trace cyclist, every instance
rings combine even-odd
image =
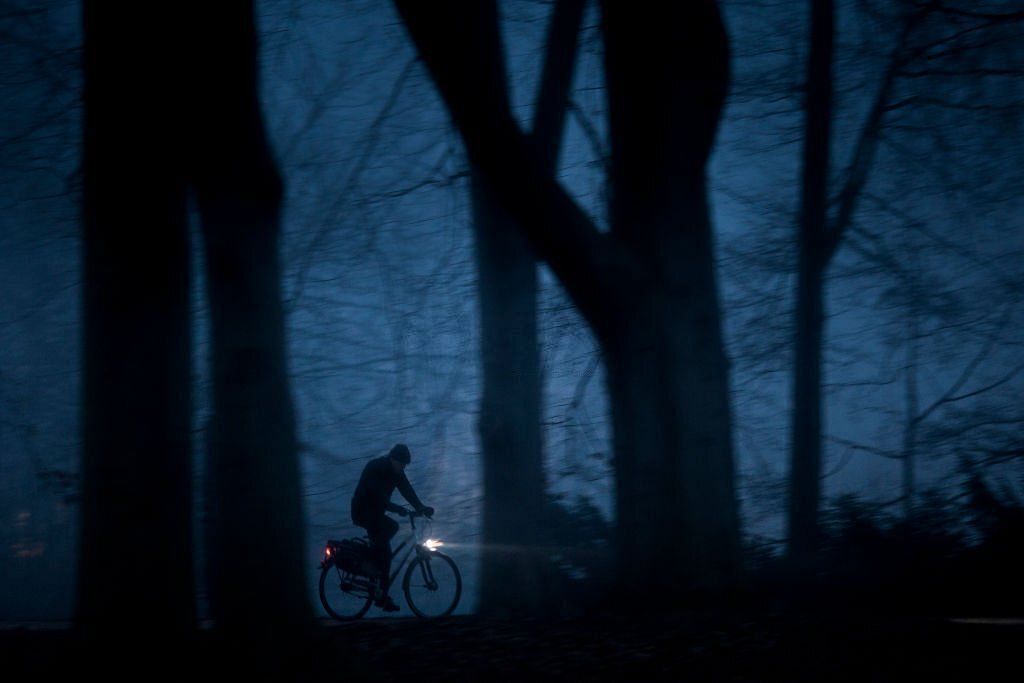
[[[408,514],[406,509],[390,501],[391,495],[396,487],[407,501],[419,512],[428,517],[433,515],[434,509],[423,504],[415,493],[404,472],[411,459],[410,449],[404,444],[396,444],[387,455],[370,461],[364,468],[351,502],[351,514],[353,522],[367,531],[371,545],[371,551],[382,575],[380,591],[376,598],[376,605],[389,612],[396,611],[400,608],[388,595],[391,558],[390,540],[398,531],[399,525],[384,513],[391,512],[400,515]]]

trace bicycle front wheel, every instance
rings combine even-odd
[[[450,557],[438,552],[433,552],[428,555],[417,557],[406,570],[403,581],[403,589],[407,602],[414,613],[420,617],[429,618],[447,616],[455,609],[461,596],[462,582],[460,573],[455,563]]]
[[[367,577],[354,576],[341,570],[333,564],[328,564],[322,570],[319,582],[319,593],[322,605],[331,617],[340,621],[347,621],[361,618],[369,609],[372,603],[372,592]]]

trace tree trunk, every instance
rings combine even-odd
[[[199,206],[204,239],[211,327],[213,398],[210,443],[211,538],[216,540],[208,552],[213,615],[219,626],[230,632],[258,636],[288,634],[311,623],[304,549],[304,528],[294,415],[287,373],[285,329],[278,248],[282,186],[267,140],[257,98],[256,39],[252,5],[207,6],[195,19],[200,24],[192,52],[201,68],[199,94],[208,107],[195,120],[197,145],[194,150]]]
[[[912,301],[908,324],[907,356],[904,372],[905,419],[902,448],[902,504],[904,519],[908,523],[912,522],[916,492],[916,478],[915,471],[917,448],[917,432],[920,414],[917,377],[918,369],[918,354],[919,334],[916,305],[918,295],[915,283],[911,285]]]
[[[636,282],[619,281],[614,324],[603,340],[609,367],[609,389],[615,432],[620,578],[628,589],[654,594],[733,585],[739,574],[738,518],[735,500],[727,369],[723,348],[704,165],[712,147],[728,81],[728,41],[713,2],[641,8],[606,2],[603,7],[612,154],[612,231],[639,261],[644,277]]]
[[[537,279],[534,259],[518,229],[490,198],[479,179],[473,179],[474,220],[481,319],[481,350],[483,370],[483,388],[478,426],[483,454],[484,492],[480,606],[481,613],[504,615],[540,612],[544,608],[542,562],[538,547],[543,526],[545,486],[540,435],[541,391],[536,314]]]
[[[805,137],[803,155],[801,207],[798,240],[798,279],[795,318],[795,341],[788,520],[789,534],[788,555],[795,559],[813,552],[819,543],[819,517],[822,446],[822,351],[824,316],[823,303],[824,275],[831,253],[827,228],[830,129],[832,112],[832,60],[834,29],[834,9],[832,0],[811,0],[811,46],[807,72]]]
[[[633,291],[624,285],[622,320],[615,335],[602,341],[608,366],[608,387],[614,430],[617,524],[620,594],[624,597],[679,594],[691,590],[728,588],[739,579],[738,515],[735,500],[726,360],[722,351],[715,282],[710,265],[710,226],[706,220],[704,236],[663,255],[679,267],[671,283],[649,283]]]
[[[488,190],[480,175],[474,173],[472,190],[481,328],[481,352],[483,368],[483,388],[478,428],[481,440],[484,481],[483,532],[479,612],[499,616],[518,614],[538,615],[557,608],[552,568],[541,546],[546,524],[546,491],[541,439],[542,395],[537,324],[537,280],[535,258],[521,230]],[[553,9],[543,76],[535,107],[533,139],[538,153],[543,154],[546,172],[553,177],[567,108],[579,29],[586,0],[560,0]]]
[[[670,591],[732,585],[739,571],[738,523],[734,490],[726,362],[723,353],[704,170],[713,143],[728,81],[727,38],[714,2],[644,4],[604,3],[604,20],[613,166],[613,235],[601,234],[554,180],[542,174],[543,164],[510,116],[494,4],[480,2],[431,5],[399,0],[399,9],[458,126],[471,161],[537,253],[548,262],[600,340],[607,360],[615,437],[619,539],[635,556],[621,550],[623,587],[640,607]]]
[[[801,256],[801,264],[798,271],[798,288],[796,308],[793,400],[789,497],[789,536],[788,553],[793,559],[805,556],[817,548],[820,534],[818,521],[821,493],[821,447],[823,310],[823,279],[822,264],[811,257]]]
[[[175,76],[177,47],[161,33],[123,30],[122,7],[87,1],[83,7],[85,96],[84,151],[82,466],[82,503],[75,622],[107,632],[124,628],[145,613],[155,615],[153,630],[180,634],[192,628],[195,620],[191,517],[189,244],[185,205],[185,182],[180,171],[178,118],[181,93]]]

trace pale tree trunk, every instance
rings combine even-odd
[[[901,452],[902,468],[902,503],[904,519],[908,523],[912,521],[916,491],[916,479],[915,470],[917,450],[917,434],[920,412],[917,376],[918,366],[919,327],[916,306],[916,282],[912,287],[912,300],[908,323],[908,335],[904,373],[904,390],[905,420]]]
[[[546,520],[546,491],[541,439],[542,391],[537,324],[537,278],[535,258],[520,228],[488,190],[479,174],[474,174],[472,187],[473,213],[481,320],[481,353],[483,369],[483,388],[478,428],[481,440],[484,480],[483,527],[479,612],[492,615],[541,614],[557,607],[551,569],[542,549]],[[545,157],[546,171],[553,175],[566,112],[577,41],[585,0],[560,0],[555,6],[548,35],[548,50],[534,117],[534,144]]]
[[[480,612],[490,614],[536,613],[544,609],[543,583],[537,547],[543,522],[545,486],[541,446],[540,421],[541,394],[536,312],[537,276],[533,257],[517,228],[489,197],[482,183],[474,179],[473,194],[475,234],[481,316],[482,393],[478,425],[483,458],[483,546],[481,558]]]
[[[553,179],[542,173],[543,164],[510,116],[494,4],[481,2],[447,3],[426,7],[410,0],[396,3],[457,124],[472,162],[540,257],[546,260],[598,337],[607,359],[615,443],[621,590],[638,605],[695,588],[721,588],[733,585],[739,572],[738,522],[734,489],[726,362],[723,353],[704,170],[713,143],[728,80],[726,36],[714,2],[604,5],[613,156],[613,234],[601,234]]]
[[[312,622],[304,566],[304,529],[294,414],[286,366],[285,318],[281,298],[281,273],[278,250],[282,185],[266,136],[257,97],[256,36],[251,2],[205,6],[196,12],[192,52],[198,80],[198,96],[207,108],[197,113],[194,155],[199,210],[204,240],[211,328],[213,403],[209,440],[211,546],[208,551],[213,617],[228,632],[250,636],[288,635]]]
[[[814,252],[814,247],[801,243],[794,331],[793,403],[791,417],[791,430],[788,521],[789,535],[787,553],[793,559],[805,557],[814,552],[820,541],[819,516],[821,492],[822,424],[822,382],[824,318],[824,270],[826,265]]]
[[[832,60],[834,37],[834,0],[811,0],[811,45],[807,68],[801,202],[798,239],[798,264],[794,335],[793,402],[792,408],[788,519],[789,539],[787,551],[791,559],[804,557],[816,550],[819,540],[820,477],[822,452],[822,348],[824,317],[823,293],[825,272],[830,258],[828,212],[829,147],[832,112]]]
[[[904,422],[901,447],[902,505],[903,516],[909,533],[912,525],[916,492],[916,463],[920,404],[918,378],[919,369],[920,319],[922,304],[925,298],[921,288],[919,258],[917,241],[908,236],[904,241],[906,256],[906,275],[901,283],[907,298],[905,359],[903,368]]]
[[[155,641],[193,629],[195,620],[191,517],[189,245],[185,205],[186,187],[181,171],[179,118],[182,94],[176,74],[180,52],[169,31],[124,30],[121,6],[87,1],[83,7],[84,49],[84,152],[83,269],[82,502],[75,621],[81,626],[103,632],[121,631],[146,614],[155,616],[150,628]],[[171,20],[158,11],[142,10],[156,24]]]

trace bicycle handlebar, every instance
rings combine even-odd
[[[425,517],[428,519],[432,519],[432,516],[428,517],[424,511],[420,510],[409,510],[407,507],[405,516],[409,518],[412,528],[416,528],[415,519],[417,517]]]

